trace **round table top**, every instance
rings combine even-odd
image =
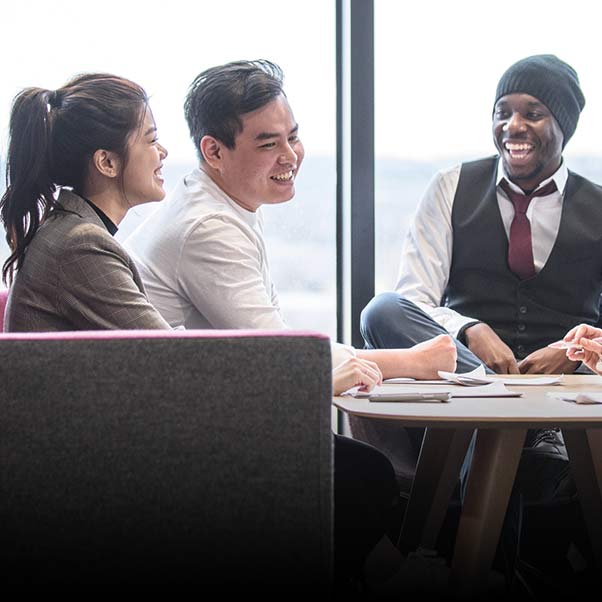
[[[602,377],[595,375],[564,375],[558,385],[532,386],[506,385],[509,390],[523,393],[522,397],[474,397],[468,398],[454,397],[448,402],[377,402],[349,396],[335,397],[332,401],[337,408],[352,415],[401,421],[408,426],[471,427],[515,427],[556,426],[566,428],[602,427],[602,404],[583,404],[550,398],[547,392],[594,392],[602,394]],[[426,392],[456,389],[461,385],[422,384],[406,386]]]

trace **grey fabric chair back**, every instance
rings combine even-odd
[[[330,345],[325,337],[304,333],[164,332],[131,332],[0,335],[0,568],[5,582],[190,583],[220,583],[223,589],[274,589],[284,593],[286,587],[313,589],[330,583],[332,547],[332,451]]]

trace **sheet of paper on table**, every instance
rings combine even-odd
[[[548,392],[547,396],[559,400],[573,402],[579,404],[602,404],[602,392],[598,392],[594,391],[590,392],[585,392],[583,391],[578,393],[574,392],[570,393],[564,393]]]
[[[495,378],[485,372],[485,368],[481,365],[472,371],[465,373],[453,373],[442,371],[437,372],[441,378],[454,383],[466,386],[477,386],[497,382],[501,382],[507,385],[533,386],[537,385],[541,386],[545,385],[558,384],[563,376],[524,377],[520,378],[514,378],[511,376],[505,376],[501,377],[497,374]]]
[[[393,384],[412,384],[421,385],[425,384],[434,385],[446,385],[452,384],[452,381],[446,379],[428,380],[417,380],[413,378],[405,377],[397,377],[383,380],[384,383]]]
[[[451,398],[482,397],[520,397],[522,393],[507,389],[503,382],[499,381],[485,385],[466,387],[450,386],[439,388],[435,391],[426,391],[422,388],[411,385],[397,385],[377,386],[370,392],[362,391],[355,387],[346,391],[342,395],[365,399],[372,401],[395,401],[422,402],[447,401]]]

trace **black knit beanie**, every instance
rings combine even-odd
[[[555,56],[548,54],[527,57],[517,62],[507,69],[498,83],[494,105],[503,96],[514,93],[524,93],[535,97],[547,106],[557,121],[564,135],[563,147],[572,136],[576,128],[580,113],[585,104],[585,99],[581,90],[577,73],[572,67]]]

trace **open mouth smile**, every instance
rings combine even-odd
[[[290,170],[270,177],[270,179],[275,180],[273,181],[279,182],[286,183],[294,181],[295,175],[295,171],[297,170]]]
[[[511,159],[520,161],[525,159],[534,150],[534,145],[530,143],[523,142],[519,143],[511,142],[504,142],[503,147],[509,155]]]

